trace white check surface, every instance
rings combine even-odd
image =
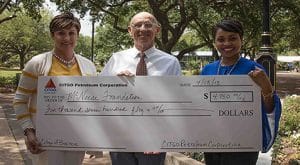
[[[97,77],[72,77],[68,76],[52,77],[39,77],[38,90],[37,135],[44,149],[67,150],[100,150],[132,152],[153,151],[193,151],[217,152],[256,151],[261,149],[262,134],[261,125],[261,99],[259,87],[247,76],[177,76],[159,77],[141,76],[130,78],[113,76]]]

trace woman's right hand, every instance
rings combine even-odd
[[[261,88],[262,92],[266,94],[267,93],[273,92],[272,91],[272,85],[268,77],[265,72],[261,69],[257,67],[256,66],[255,70],[250,71],[248,74],[255,83]]]
[[[33,154],[38,154],[44,151],[44,149],[43,151],[40,147],[40,143],[38,141],[36,136],[34,132],[28,131],[27,134],[27,138],[25,139],[25,143],[27,147],[28,150]]]

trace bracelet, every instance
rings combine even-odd
[[[24,130],[24,134],[26,137],[29,131],[30,131],[34,133],[35,135],[35,131],[36,132],[34,128],[27,128]]]
[[[271,98],[269,97],[273,96],[273,92],[274,94],[273,90],[269,93],[265,94],[262,92],[261,92],[264,99],[267,98]]]

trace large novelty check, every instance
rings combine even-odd
[[[66,150],[103,150],[127,152],[158,151],[213,151],[224,152],[247,151],[257,151],[261,149],[262,134],[261,127],[261,99],[259,87],[247,76],[180,76],[158,77],[142,76],[129,78],[113,76],[103,77],[52,77],[39,77],[38,88],[37,136],[43,148],[47,149]]]

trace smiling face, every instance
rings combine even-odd
[[[160,29],[160,28],[157,22],[154,17],[154,16],[149,13],[145,12],[141,12],[133,17],[128,28],[128,33],[129,31],[131,37],[133,38],[135,47],[140,51],[142,51],[142,52],[150,48],[154,45],[155,36],[159,33]]]
[[[224,59],[234,59],[238,58],[240,53],[242,44],[242,40],[239,34],[234,32],[229,32],[220,28],[216,31],[215,40],[215,46],[216,48],[221,54]]]
[[[54,42],[55,47],[55,51],[56,50],[60,52],[65,52],[62,54],[66,54],[73,53],[75,47],[76,47],[78,36],[78,32],[76,28],[77,27],[72,26],[71,28],[59,30],[52,33],[52,38]]]
[[[78,37],[81,27],[79,19],[75,17],[72,13],[68,12],[57,15],[53,18],[50,23],[49,26],[50,31],[52,39],[53,39],[55,48],[54,49],[55,54],[59,56],[64,56],[67,58],[72,58],[73,56],[73,52],[77,42]]]

